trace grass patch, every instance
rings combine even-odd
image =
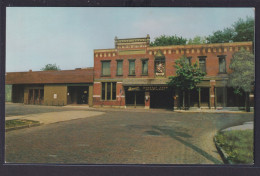
[[[235,164],[253,164],[253,137],[253,130],[236,130],[232,131],[225,131],[221,132],[216,135],[216,140],[220,147],[225,151],[228,156],[227,160],[228,159],[234,163]]]
[[[5,121],[5,125],[6,129],[17,127],[29,125],[35,124],[39,124],[41,122],[37,121],[22,119],[15,119],[13,120],[9,120]]]

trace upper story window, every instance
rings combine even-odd
[[[191,65],[191,61],[192,57],[186,57],[186,58],[185,62],[190,65]]]
[[[142,59],[142,75],[148,75],[148,59]]]
[[[219,73],[226,73],[226,56],[224,55],[218,56],[219,58]]]
[[[206,73],[206,56],[199,56],[199,65],[201,70]]]
[[[110,70],[110,61],[101,61],[102,63],[102,76],[110,76],[111,75]]]
[[[117,74],[118,76],[122,76],[123,74],[123,60],[117,60]]]
[[[129,75],[135,75],[135,59],[129,59]]]
[[[102,100],[116,100],[116,82],[102,82]]]

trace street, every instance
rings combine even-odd
[[[125,110],[117,110],[115,111],[104,111],[101,115],[45,125],[35,127],[12,131],[6,133],[6,149],[5,154],[7,163],[40,163],[95,164],[222,164],[223,162],[216,149],[213,139],[214,134],[219,130],[230,126],[239,125],[244,122],[253,120],[253,113],[180,113],[164,110],[156,111],[144,110],[136,112],[133,110],[129,111]],[[29,113],[40,114],[45,111],[50,112],[62,112],[65,108],[55,107],[50,107],[51,110],[47,110],[49,107],[43,106],[37,106],[38,110],[28,110]],[[7,104],[6,113],[11,115],[12,106]],[[88,114],[91,110],[81,110],[83,114]],[[24,106],[20,110],[24,108],[23,113],[26,109],[34,106]],[[70,111],[70,109],[65,110]]]

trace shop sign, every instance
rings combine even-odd
[[[146,86],[142,87],[144,89],[142,90],[149,91],[163,91],[169,88],[166,86]]]
[[[131,91],[163,91],[169,88],[166,86],[138,86],[136,87],[130,87],[126,90]]]

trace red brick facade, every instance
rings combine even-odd
[[[126,106],[125,95],[129,85],[138,88],[135,86],[157,86],[166,85],[166,81],[161,84],[150,84],[149,81],[157,79],[166,79],[175,74],[174,62],[183,55],[191,58],[191,63],[199,62],[199,57],[203,56],[205,57],[206,71],[207,74],[204,81],[198,86],[207,88],[210,90],[204,90],[209,92],[209,107],[216,107],[215,88],[220,87],[226,87],[228,76],[230,72],[229,66],[232,55],[235,51],[238,51],[242,48],[249,51],[252,51],[252,42],[227,43],[217,44],[184,45],[179,45],[155,47],[149,46],[150,39],[149,35],[145,38],[119,39],[115,39],[115,49],[106,49],[94,50],[94,105],[113,106]],[[102,100],[101,96],[102,92],[102,82],[117,82],[116,93],[117,98],[114,100]],[[165,74],[157,77],[157,74],[155,68],[155,63],[157,58],[163,58],[164,72],[158,74]],[[110,61],[110,75],[102,75],[102,61]],[[226,68],[226,73],[219,73],[219,57],[224,55]],[[144,104],[145,108],[150,107],[150,91],[146,91],[141,95],[145,97]],[[142,75],[142,63],[143,59],[148,59],[148,75]],[[117,74],[117,60],[123,60],[123,74],[119,76]],[[129,61],[134,59],[135,65],[135,75],[129,75]],[[134,80],[141,82],[145,80],[148,84],[142,85],[139,83],[127,84],[128,80],[135,82]],[[177,105],[178,96],[175,92],[175,98],[174,106]],[[129,96],[136,95],[136,93]],[[123,92],[120,94],[120,90]]]

